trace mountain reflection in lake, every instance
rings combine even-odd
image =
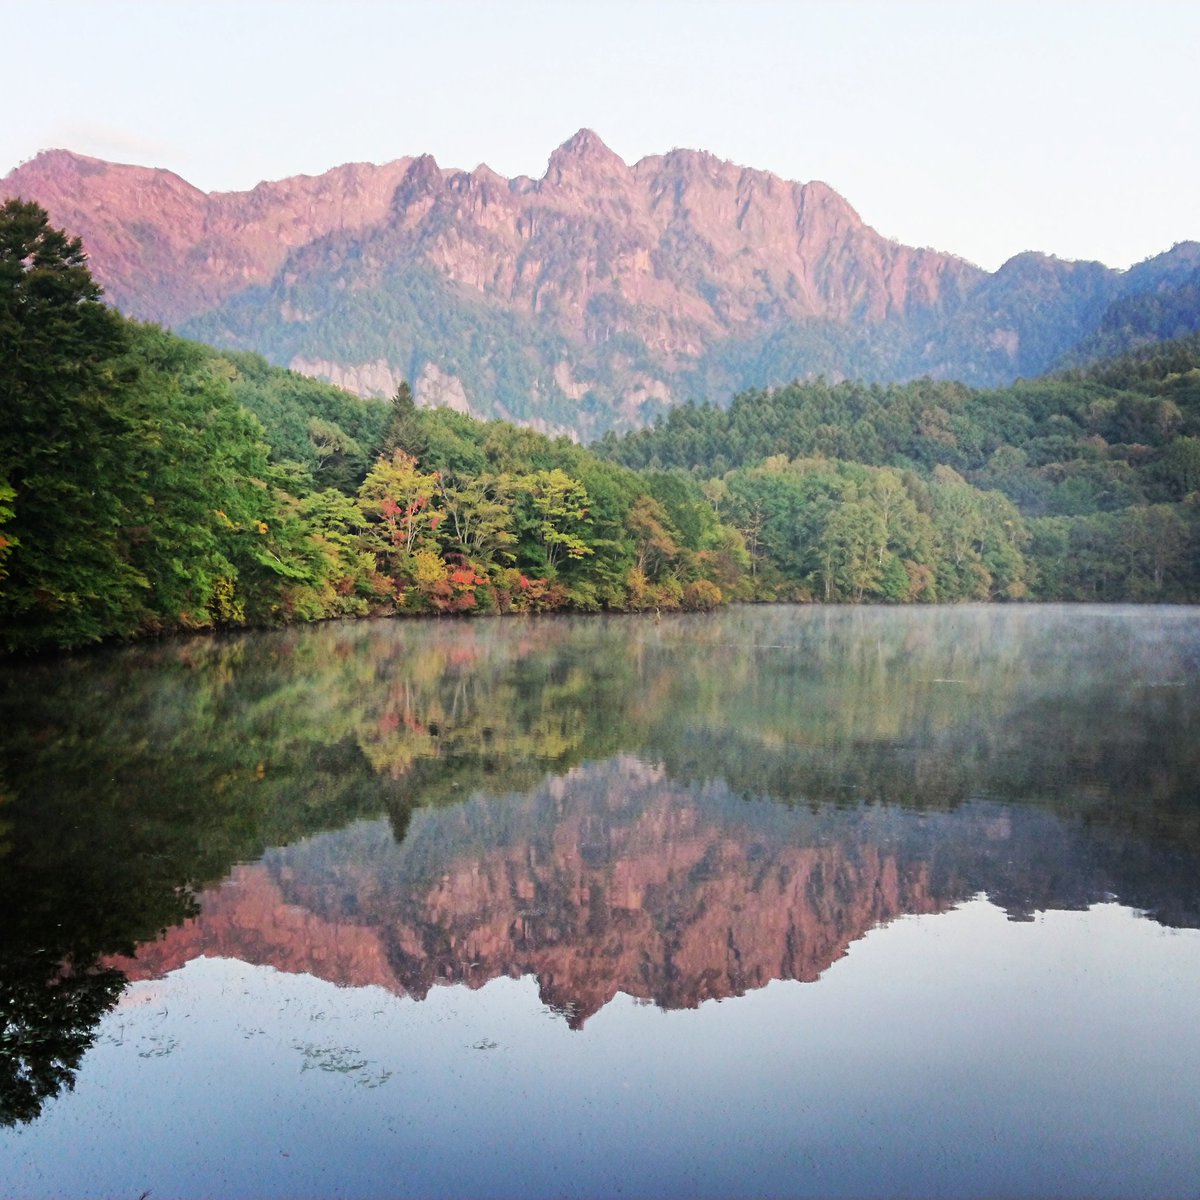
[[[1200,1056],[1192,1031],[1200,989],[1200,614],[1193,609],[745,609],[704,617],[358,623],[116,651],[0,670],[6,749],[0,769],[0,1123],[0,1190],[6,1195],[939,1195],[1175,1195],[1200,1189],[1194,1138]]]

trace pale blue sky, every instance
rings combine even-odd
[[[898,240],[955,252],[990,269],[1025,248],[1124,266],[1200,234],[1200,1],[1008,0],[818,0],[495,0],[291,2],[287,0],[0,0],[8,46],[0,81],[0,176],[42,148],[61,146],[105,158],[170,168],[205,190],[247,189],[261,179],[320,172],[340,163],[430,152],[444,165],[472,168],[482,160],[505,175],[541,175],[552,149],[586,124],[627,161],[686,145],[796,180],[823,179],[844,195],[873,227]]]

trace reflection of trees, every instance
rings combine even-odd
[[[8,789],[0,810],[0,990],[5,1006],[6,1103],[20,1120],[40,1091],[63,1086],[118,985],[93,967],[182,918],[195,891],[265,851],[364,817],[386,815],[414,870],[423,859],[438,877],[453,854],[465,861],[519,841],[509,806],[496,805],[494,826],[458,803],[472,796],[541,796],[575,768],[628,754],[654,766],[671,786],[720,786],[736,799],[772,800],[782,826],[765,838],[786,837],[804,812],[952,811],[983,801],[1038,811],[1077,830],[1110,890],[1174,923],[1194,924],[1200,903],[1185,883],[1199,856],[1196,628],[1176,609],[1133,624],[1102,610],[903,610],[737,609],[706,617],[352,623],[104,652],[70,660],[0,667],[0,714]],[[1096,889],[1050,887],[1063,861],[1032,839],[993,863],[990,843],[959,847],[953,860],[930,844],[927,859],[940,896],[958,896],[956,879],[985,879],[1013,913],[1031,911],[1047,896],[1086,898]],[[528,853],[551,862],[565,826],[545,810]],[[624,918],[600,893],[578,909],[595,927],[616,930]],[[581,827],[574,853],[602,862],[613,844]],[[451,805],[437,824],[441,844],[416,831],[415,811]],[[404,952],[434,962],[440,952],[432,942]]]
[[[584,758],[619,747],[630,735],[625,714],[631,674],[624,655],[597,653],[582,623],[547,623],[542,638],[534,628],[511,630],[517,637],[492,639],[475,635],[476,626],[456,626],[450,638],[430,630],[413,647],[396,638],[390,652],[376,657],[375,686],[363,695],[346,697],[353,706],[357,740],[376,771],[395,780],[407,779],[412,796],[425,804],[446,796],[446,782],[462,792],[478,785],[497,789],[530,786],[550,770],[563,770]]]
[[[126,981],[124,974],[112,968],[65,966],[46,953],[15,953],[8,946],[0,952],[0,1125],[11,1125],[36,1119],[46,1100],[73,1086],[74,1074],[85,1051],[92,1045],[96,1025],[117,999]]]
[[[1179,609],[1144,615],[1132,623],[1108,610],[1010,609],[947,609],[911,614],[894,610],[733,610],[705,623],[697,637],[709,640],[700,653],[682,653],[679,646],[664,646],[662,672],[673,680],[659,720],[648,725],[639,754],[661,761],[675,779],[724,780],[738,792],[793,803],[895,803],[925,808],[951,806],[972,798],[991,797],[1051,807],[1067,816],[1089,812],[1145,834],[1192,831],[1191,845],[1198,844],[1194,781],[1200,777],[1200,745],[1193,735],[1200,707],[1194,682],[1200,672],[1195,620]]]
[[[124,651],[106,668],[106,656],[26,669],[18,687],[45,700],[30,713],[13,709],[14,721],[52,743],[43,761],[88,789],[99,774],[121,775],[124,790],[162,791],[162,762],[172,761],[181,796],[204,794],[270,843],[287,840],[302,808],[359,812],[456,800],[478,787],[494,792],[527,788],[580,762],[626,752],[661,763],[679,779],[725,779],[736,791],[796,803],[855,800],[942,806],[980,795],[1072,803],[1093,799],[1099,781],[1150,787],[1158,800],[1186,794],[1200,764],[1187,728],[1197,704],[1187,688],[1113,686],[1113,663],[1127,680],[1148,664],[1176,682],[1195,676],[1185,638],[1172,650],[1166,633],[1133,632],[1122,622],[1040,610],[778,609],[745,609],[657,624],[630,618],[360,623]],[[230,856],[219,835],[201,849],[212,854],[211,877]]]
[[[100,964],[102,956],[131,946],[191,912],[189,896],[178,880],[161,880],[148,862],[155,852],[136,829],[126,830],[131,806],[81,803],[79,793],[58,791],[50,777],[42,790],[27,786],[27,769],[36,776],[36,762],[48,749],[36,740],[10,724],[10,771],[17,784],[4,805],[7,829],[0,880],[0,1105],[0,1125],[32,1120],[46,1101],[73,1084],[75,1070],[92,1041],[97,1023],[115,1002],[126,980],[121,972]],[[111,778],[111,764],[104,763],[97,791]]]
[[[32,1120],[46,1100],[69,1086],[98,1023],[125,985],[123,973],[100,965],[105,956],[128,953],[195,911],[193,896],[205,883],[222,878],[235,861],[257,858],[266,848],[345,821],[382,801],[354,739],[309,737],[304,723],[286,720],[289,703],[283,668],[271,687],[242,668],[245,648],[238,643],[197,642],[168,648],[150,648],[4,670],[0,678],[0,725],[5,731],[5,771],[9,783],[0,835],[0,1121]]]
[[[0,1124],[12,1124],[36,1118],[46,1100],[73,1084],[74,1072],[93,1039],[95,1026],[120,995],[126,976],[100,962],[103,955],[131,947],[138,938],[151,937],[192,910],[188,893],[176,884],[146,878],[146,861],[138,861],[139,833],[120,830],[130,813],[108,810],[98,822],[93,819],[100,810],[77,804],[78,796],[66,798],[52,787],[33,796],[26,791],[23,769],[30,769],[40,754],[32,740],[17,736],[12,742],[14,775],[21,783],[4,805],[7,828],[0,888]]]
[[[258,859],[266,848],[387,810],[401,839],[415,804],[457,801],[478,787],[532,787],[552,769],[565,769],[622,729],[607,720],[623,687],[624,660],[613,656],[611,669],[587,670],[588,647],[571,643],[564,623],[549,640],[513,622],[511,640],[471,636],[469,625],[407,627],[359,626],[133,648],[70,660],[0,668],[0,710],[10,787],[0,808],[0,948],[0,994],[3,1022],[1,1099],[8,1122],[35,1117],[45,1099],[68,1086],[98,1022],[122,990],[124,976],[96,965],[105,956],[125,954],[192,912],[192,895],[238,862]]]

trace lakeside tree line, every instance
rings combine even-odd
[[[1200,336],[1193,335],[1090,366],[994,390],[925,379],[894,385],[815,381],[740,395],[725,409],[712,404],[680,406],[648,429],[618,439],[607,435],[595,449],[633,469],[683,470],[722,501],[721,515],[746,532],[752,548],[781,581],[802,581],[813,596],[831,599],[988,599],[1023,596],[1040,600],[1193,601],[1200,597]],[[890,553],[905,565],[914,586],[905,595],[899,569],[884,570]]]
[[[0,207],[0,644],[8,653],[184,630],[375,614],[702,609],[730,600],[953,601],[968,599],[1191,599],[1200,593],[1196,560],[1200,474],[1200,338],[1176,343],[1095,369],[993,392],[926,380],[895,386],[811,383],[738,396],[730,407],[688,406],[674,410],[653,429],[587,448],[500,422],[479,422],[447,410],[418,411],[405,385],[390,402],[365,400],[272,366],[253,353],[223,353],[126,319],[102,303],[79,241],[52,227],[38,205],[12,200]]]
[[[694,480],[661,472],[637,473],[577,446],[505,424],[476,422],[449,411],[418,412],[405,386],[391,402],[369,401],[277,368],[253,354],[222,354],[154,327],[130,322],[102,303],[78,240],[50,227],[43,209],[11,200],[0,211],[0,643],[6,651],[74,647],[110,637],[370,614],[708,607],[743,593],[749,558],[739,532],[722,522]]]

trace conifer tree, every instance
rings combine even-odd
[[[116,363],[127,345],[124,321],[100,302],[101,291],[90,275],[80,241],[50,226],[46,212],[34,203],[12,199],[0,208],[0,471],[14,494],[3,537],[11,551],[0,593],[0,640],[10,648],[30,647],[49,641],[68,647],[123,630],[142,580],[124,560],[119,543],[123,497],[137,486],[125,469],[132,424],[123,407],[123,389]]]

